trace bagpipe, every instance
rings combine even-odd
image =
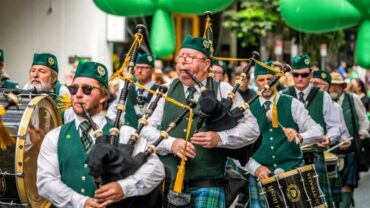
[[[193,115],[192,108],[195,107],[195,102],[190,101],[188,105],[185,105],[164,95],[168,89],[166,86],[160,86],[156,92],[141,85],[133,81],[133,72],[138,51],[140,47],[143,37],[142,33],[145,28],[143,25],[138,25],[135,39],[123,64],[120,70],[113,74],[111,79],[118,77],[124,81],[124,86],[121,90],[117,107],[117,114],[113,126],[109,131],[110,135],[104,135],[104,132],[95,125],[91,117],[83,106],[84,114],[94,131],[93,135],[96,139],[95,144],[88,154],[87,163],[89,167],[89,174],[92,175],[97,186],[125,178],[135,173],[142,165],[146,163],[149,157],[156,152],[156,147],[165,139],[169,137],[169,134],[189,113],[188,126],[189,133],[190,131]],[[156,108],[158,103],[161,98],[185,109],[173,122],[171,122],[165,131],[161,131],[159,138],[147,146],[145,151],[133,155],[136,142],[140,137],[140,133],[144,127],[148,124],[148,119],[152,114]],[[128,92],[130,85],[136,85],[137,87],[145,90],[152,94],[155,94],[153,101],[149,104],[142,118],[139,119],[139,123],[137,129],[130,137],[127,143],[124,144],[119,142],[120,136],[120,117],[125,110]],[[158,185],[154,190],[145,196],[128,198],[117,203],[121,206],[136,207],[142,206],[149,207],[157,207],[162,205],[161,194],[161,185]],[[177,187],[182,187],[185,173],[185,162],[182,162],[179,168]],[[181,189],[176,189],[176,191],[181,193]],[[190,132],[185,139],[188,140]]]

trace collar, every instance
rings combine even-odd
[[[339,98],[337,102],[338,102],[338,104],[342,105],[344,99],[345,93],[344,91],[341,96]]]
[[[105,116],[103,112],[101,112],[97,114],[93,116],[92,115],[92,120],[93,120],[95,124],[97,124],[99,128],[102,128],[105,123]],[[76,128],[77,130],[78,128],[81,123],[82,122],[86,120],[88,120],[82,117],[81,117],[74,113]]]
[[[153,81],[148,82],[147,84],[143,85],[145,87],[151,89],[151,88],[154,84]],[[135,90],[137,91],[139,89],[135,84]]]
[[[268,99],[267,99],[262,96],[259,97],[260,105],[263,106],[263,104],[267,101],[271,101],[269,102],[274,103],[274,96],[273,96]],[[280,97],[280,95],[281,94],[277,93],[276,97],[276,101],[277,103]]]
[[[312,84],[310,84],[306,87],[307,88],[302,91],[298,90],[295,86],[295,89],[297,97],[299,97],[299,93],[302,92],[304,93],[304,98],[306,99],[308,95],[312,88]]]
[[[194,86],[196,90],[195,94],[196,93],[199,93],[200,95],[200,89],[198,85],[194,85]],[[190,86],[187,86],[183,84],[184,90],[185,96],[187,92],[187,91]],[[201,82],[205,87],[207,83],[207,79],[206,79]]]

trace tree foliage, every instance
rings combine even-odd
[[[306,52],[315,53],[319,48],[322,43],[326,43],[331,52],[336,52],[344,43],[344,31],[339,31],[320,34],[311,34],[299,32],[292,29],[286,25],[280,13],[279,6],[279,0],[247,0],[236,3],[240,6],[238,10],[230,10],[225,12],[225,21],[223,22],[223,26],[231,31],[236,33],[238,39],[242,40],[242,46],[253,45],[259,45],[262,40],[270,34],[274,35],[278,35],[282,37],[283,41],[290,40],[295,40],[295,43],[299,44],[304,48]]]

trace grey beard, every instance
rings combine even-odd
[[[44,83],[40,82],[40,84],[35,84],[37,85],[32,84],[32,81],[28,82],[26,86],[27,86],[27,90],[31,90],[35,88],[36,88],[36,90],[40,92],[42,91],[46,92],[51,90],[51,84],[49,83]]]

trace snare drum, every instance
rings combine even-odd
[[[61,118],[56,105],[52,98],[45,95],[32,98],[19,97],[19,109],[12,107],[7,110],[7,114],[1,118],[4,123],[16,140],[16,145],[9,147],[7,151],[0,151],[0,207],[4,206],[9,207],[15,206],[38,207],[49,207],[50,203],[38,195],[36,184],[37,160],[41,143],[46,133],[62,124]],[[0,95],[0,106],[5,103],[3,95]]]
[[[269,208],[270,207],[294,207],[298,208],[303,207],[327,207],[326,204],[325,197],[320,188],[318,182],[318,177],[315,170],[314,165],[307,165],[300,168],[283,173],[277,175],[260,181],[259,185],[260,185],[262,191],[261,194],[264,198]]]
[[[304,162],[305,160],[305,165],[314,164],[314,160],[316,157],[316,153],[313,147],[309,147],[305,148],[302,148],[301,150],[303,154]]]
[[[337,172],[337,168],[338,156],[335,154],[328,152],[324,152],[324,156],[326,163],[326,165],[328,173],[328,177],[331,178],[336,178],[338,177]]]

